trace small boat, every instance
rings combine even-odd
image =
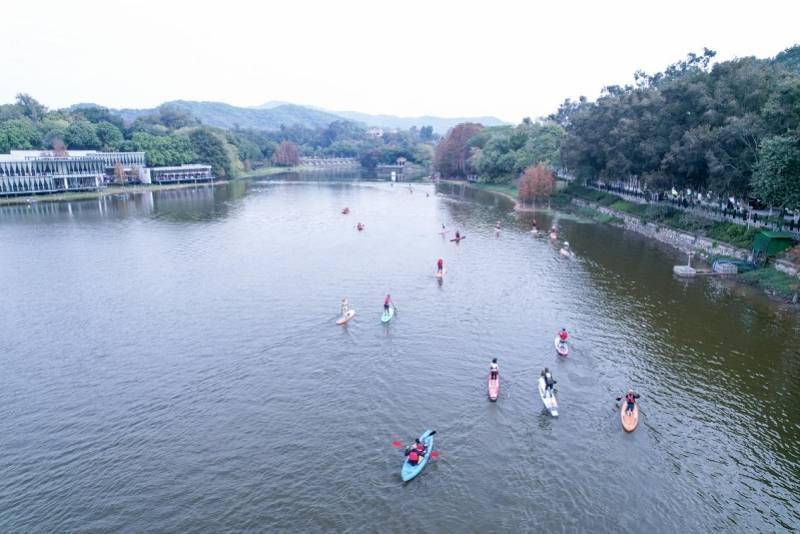
[[[567,343],[561,341],[559,336],[557,334],[554,341],[555,347],[557,351],[560,356],[567,356],[569,352],[569,348]]]
[[[359,223],[356,227],[358,231],[363,231],[365,227],[365,225]]]
[[[546,392],[546,383],[544,377],[539,376],[538,386],[540,397],[546,409],[551,416],[556,417],[558,416],[558,410],[557,401],[554,392]]]
[[[341,212],[342,214],[346,214],[345,215],[350,213],[350,209],[348,208],[344,208]]]
[[[490,371],[488,382],[488,396],[491,401],[495,402],[499,395],[500,385],[499,376],[499,372],[496,379],[494,380],[491,379],[491,373]]]
[[[427,464],[430,457],[433,451],[433,434],[436,432],[432,430],[428,430],[420,436],[419,440],[425,445],[426,449],[425,453],[416,465],[411,465],[406,458],[403,463],[401,470],[401,477],[404,482],[410,481],[420,473]]]
[[[390,306],[388,310],[384,310],[381,316],[381,319],[382,323],[387,323],[391,321],[395,314],[395,308],[394,306]]]
[[[339,325],[343,325],[349,322],[354,316],[356,312],[352,309],[351,309],[347,311],[345,315],[336,320],[336,324]]]
[[[638,402],[634,403],[634,408],[631,414],[627,410],[627,402],[624,397],[620,406],[620,416],[623,429],[627,432],[633,432],[638,425],[639,419],[639,411]]]

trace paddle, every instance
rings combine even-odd
[[[402,442],[398,440],[395,440],[391,442],[392,446],[399,448],[404,446]],[[432,436],[436,434],[436,430],[433,430],[427,435]]]

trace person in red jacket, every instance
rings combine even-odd
[[[561,343],[566,343],[566,342],[568,338],[568,334],[565,328],[562,327],[562,328],[558,335]]]
[[[390,294],[388,294],[385,296],[384,303],[384,309],[387,313],[389,312],[390,304],[392,303]]]
[[[406,449],[406,455],[409,462],[413,466],[417,465],[424,455],[426,451],[425,445],[417,438],[414,445],[411,446]]]
[[[442,271],[443,273],[443,259],[441,258],[439,258],[437,262],[437,272],[441,273]]]

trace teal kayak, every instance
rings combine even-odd
[[[430,456],[433,451],[433,433],[436,431],[428,430],[422,434],[419,439],[426,447],[425,453],[417,464],[413,466],[407,460],[404,460],[401,470],[401,477],[404,482],[410,481],[422,471],[428,462]]]
[[[384,323],[389,323],[387,322],[391,321],[394,316],[395,312],[395,310],[394,306],[390,306],[388,311],[384,310],[381,317],[381,321]]]

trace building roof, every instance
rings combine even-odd
[[[191,170],[203,170],[212,168],[210,165],[200,164],[185,164],[178,166],[152,167],[151,166],[150,171],[168,171]]]
[[[48,159],[72,159],[92,157],[107,157],[111,155],[122,154],[145,154],[142,152],[105,152],[93,150],[69,150],[62,153],[57,153],[47,150],[12,150],[7,154],[0,154],[0,162],[7,162],[11,161],[15,162]]]

